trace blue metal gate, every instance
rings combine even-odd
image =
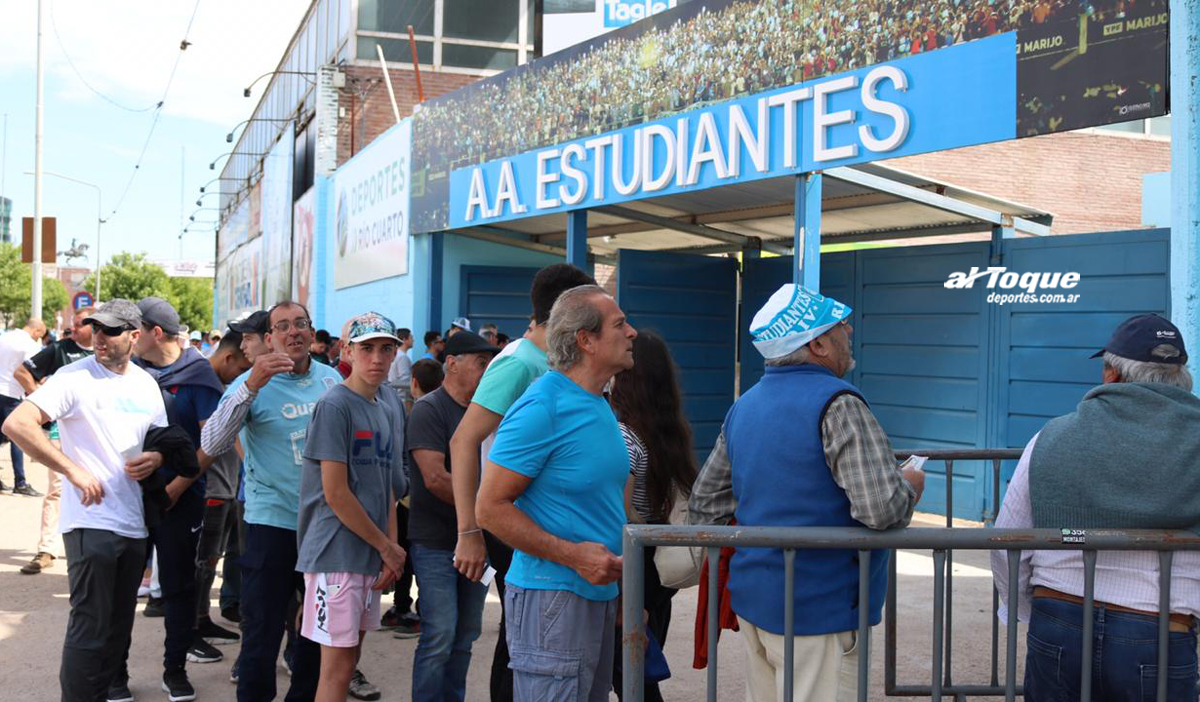
[[[699,461],[704,461],[715,442],[725,415],[734,400],[734,376],[737,330],[737,262],[733,259],[664,252],[620,250],[618,260],[618,303],[636,329],[654,329],[664,337],[680,370],[685,409],[694,434],[694,445]]]
[[[860,388],[897,449],[922,448],[1022,447],[1049,418],[1071,411],[1086,392],[1100,382],[1101,361],[1088,359],[1121,320],[1139,312],[1169,313],[1169,229],[1004,240],[996,253],[989,242],[865,250],[822,256],[822,291],[854,307],[854,351],[858,364],[850,380]],[[1050,291],[1081,295],[1077,303],[992,304],[988,294],[1005,291],[987,288],[986,277],[969,289],[945,289],[949,274],[991,265],[1017,272],[1079,272],[1082,281],[1072,290]],[[762,362],[747,336],[748,320],[778,286],[791,279],[791,257],[746,259],[743,280],[743,323],[740,327],[742,390],[761,378]],[[994,501],[985,463],[961,461],[954,464],[954,516],[980,520]],[[920,509],[945,514],[945,475],[931,470]]]
[[[539,269],[535,267],[479,266],[463,265],[461,269],[459,316],[465,316],[471,321],[472,329],[477,330],[485,323],[495,323],[499,330],[514,339],[520,338],[526,331],[532,311],[529,294],[533,279]]]

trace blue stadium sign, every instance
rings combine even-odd
[[[1011,32],[715,104],[661,119],[456,170],[450,174],[449,223],[452,228],[478,225],[804,172],[1011,139],[1017,137],[1017,33]]]

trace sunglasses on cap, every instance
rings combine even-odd
[[[124,325],[118,327],[108,326],[93,320],[89,324],[95,332],[97,331],[108,337],[116,337],[126,332],[134,330],[132,326]]]

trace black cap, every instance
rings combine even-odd
[[[240,334],[254,334],[265,335],[269,330],[269,312],[261,310],[252,313],[240,320],[232,321],[228,323],[229,329]]]
[[[1182,365],[1187,363],[1188,357],[1180,330],[1168,320],[1156,314],[1145,314],[1131,317],[1119,325],[1104,348],[1091,356],[1093,358],[1099,357],[1108,352],[1120,357],[1135,361]],[[1155,353],[1155,349],[1164,345],[1171,347],[1164,353],[1162,349]]]
[[[477,353],[483,353],[494,354],[499,353],[500,349],[489,343],[481,336],[473,332],[463,330],[446,339],[443,357]]]
[[[178,334],[181,330],[181,324],[179,316],[171,304],[164,299],[152,296],[141,299],[137,305],[141,315],[143,324],[148,327],[160,327],[166,334]]]

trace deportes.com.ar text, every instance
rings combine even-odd
[[[993,292],[988,295],[986,302],[999,305],[1010,304],[1051,303],[1068,304],[1077,302],[1080,298],[1081,294],[1072,294],[1050,293],[1042,294],[1020,293],[1003,293]]]

